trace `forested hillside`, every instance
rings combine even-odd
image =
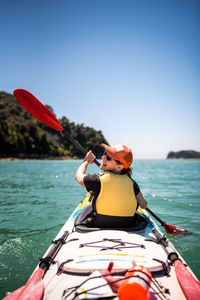
[[[7,157],[30,158],[42,158],[66,156],[83,158],[83,154],[65,137],[57,131],[43,124],[36,119],[18,102],[14,96],[5,92],[0,92],[0,157],[3,158]],[[91,127],[87,127],[82,124],[76,124],[68,120],[64,115],[59,121],[64,129],[79,142],[82,146],[88,150],[93,150],[94,154],[99,158],[102,154],[102,148],[100,147],[101,143],[107,143],[101,131],[97,131]],[[48,108],[54,113],[52,108],[47,105]]]

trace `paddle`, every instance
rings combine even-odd
[[[166,233],[170,234],[179,235],[189,235],[193,233],[187,230],[186,229],[171,225],[167,224],[163,221],[153,212],[148,208],[145,209],[161,224],[164,228],[166,232]]]
[[[33,95],[29,92],[23,89],[17,89],[15,90],[14,91],[14,95],[21,104],[34,116],[39,120],[48,126],[57,130],[64,133],[67,137],[82,153],[86,154],[87,150],[82,147],[70,134],[66,132],[60,124],[59,122],[52,112],[49,111],[46,106],[45,106]],[[154,213],[148,208],[146,208],[147,211],[158,221],[159,221],[162,226],[164,226],[166,232],[170,234],[183,234],[192,234],[188,230],[171,225],[167,224],[163,221]],[[96,165],[100,167],[100,163],[96,160],[95,161]]]
[[[64,133],[67,138],[84,154],[86,154],[87,150],[85,149],[67,132],[65,130],[61,125],[53,113],[36,98],[36,97],[26,90],[22,89],[15,89],[13,93],[16,98],[33,116],[40,121],[50,127],[60,132]],[[95,158],[94,163],[98,166],[100,166],[100,164]]]
[[[195,278],[189,271],[184,264],[179,258],[178,254],[174,251],[172,252],[170,248],[166,238],[164,235],[160,234],[160,232],[154,228],[153,231],[158,242],[159,243],[163,246],[166,251],[168,255],[168,259],[170,260],[172,265],[174,265],[177,279],[185,295],[188,300],[199,300],[200,298],[200,285],[198,281]]]
[[[65,242],[70,232],[66,231],[65,231],[63,235],[57,240],[53,241],[54,245],[51,248],[48,253],[45,257],[41,259],[39,266],[39,268],[35,271],[27,282],[24,286],[19,288],[2,299],[3,300],[35,300],[41,300],[44,292],[44,283],[42,279],[45,273],[53,262],[58,252],[62,246]]]

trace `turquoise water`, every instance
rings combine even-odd
[[[1,206],[0,217],[0,297],[4,296],[6,291],[11,291],[23,285],[28,279],[38,262],[39,257],[42,257],[47,248],[61,227],[85,194],[84,189],[77,184],[74,178],[75,172],[81,161],[0,161],[0,202]],[[136,160],[133,165],[134,171],[133,176],[138,183],[144,195],[148,201],[148,206],[168,224],[185,227],[194,233],[190,236],[174,236],[170,239],[192,269],[196,276],[200,279],[200,264],[199,260],[200,246],[200,160]],[[94,165],[87,170],[91,173],[98,172],[98,168]]]

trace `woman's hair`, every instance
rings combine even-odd
[[[132,168],[129,167],[128,169],[122,168],[124,169],[122,169],[120,174],[122,175],[126,175],[125,174],[129,176],[130,178],[132,174]],[[118,163],[116,164],[122,164],[122,163],[116,160],[114,160]]]
[[[126,174],[130,176],[132,175],[132,168],[128,168],[128,169],[123,168],[121,171],[121,174],[124,175]]]

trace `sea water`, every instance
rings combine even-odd
[[[76,170],[82,161],[43,161],[0,161],[0,297],[5,296],[6,291],[12,291],[25,284],[38,262],[43,255],[62,226],[84,196],[86,191],[74,180]],[[200,160],[136,160],[133,165],[133,177],[139,185],[142,192],[148,202],[149,208],[168,224],[183,227],[194,233],[189,236],[168,236],[198,278],[200,278],[200,199]],[[100,169],[95,165],[89,165],[88,173],[98,173]]]

